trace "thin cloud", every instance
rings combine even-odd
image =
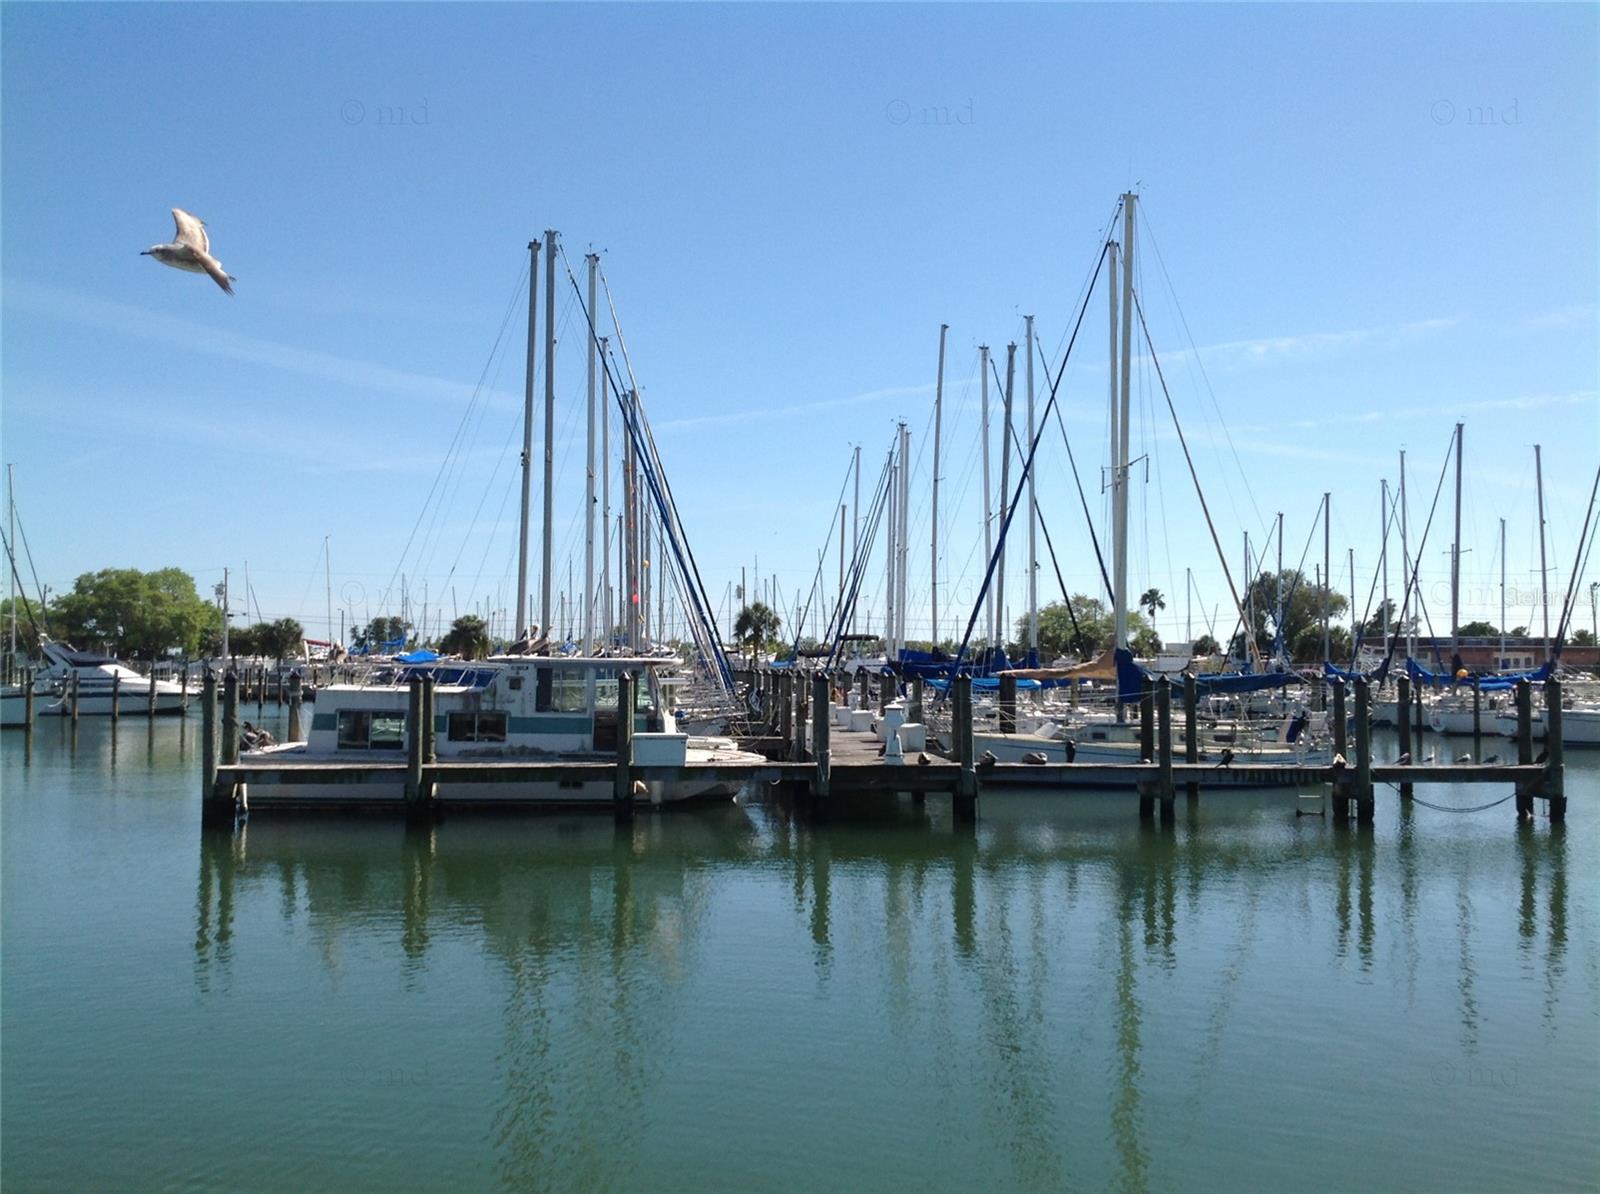
[[[368,362],[240,334],[46,284],[19,280],[4,283],[4,302],[7,307],[123,335],[174,345],[190,351],[214,355],[360,388],[433,400],[468,402],[475,387],[451,379],[403,371]],[[514,395],[499,391],[484,391],[491,400],[513,404],[519,401]]]
[[[732,425],[773,418],[812,413],[823,410],[870,404],[893,398],[928,396],[936,388],[930,383],[912,386],[889,387],[844,397],[783,406],[748,409],[701,416],[692,416],[662,421],[653,425],[657,432],[711,426]]]

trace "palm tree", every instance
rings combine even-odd
[[[742,608],[734,626],[735,640],[742,643],[748,641],[752,652],[759,650],[762,644],[771,639],[776,638],[781,622],[777,614],[764,603],[756,602]]]
[[[455,619],[450,629],[439,643],[440,653],[460,656],[467,660],[485,658],[489,655],[490,643],[486,625],[482,619],[471,614]]]
[[[1152,621],[1154,621],[1157,611],[1165,608],[1164,597],[1157,588],[1152,588],[1145,591],[1138,601],[1139,606],[1147,612]]]

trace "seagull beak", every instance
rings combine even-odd
[[[150,250],[144,250],[146,251],[141,251],[140,255],[150,255]]]

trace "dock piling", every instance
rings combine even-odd
[[[300,741],[301,734],[302,683],[300,675],[297,670],[290,678],[288,726],[287,734],[290,741]]]
[[[1158,681],[1156,690],[1158,775],[1157,794],[1160,804],[1160,815],[1162,823],[1172,823],[1175,819],[1175,788],[1173,778],[1173,749],[1171,695],[1171,683],[1169,677],[1163,676]]]
[[[1184,750],[1185,762],[1189,764],[1198,764],[1197,703],[1197,682],[1193,671],[1185,671],[1184,676],[1184,724],[1185,746]],[[1186,797],[1189,801],[1197,801],[1199,796],[1199,783],[1191,780],[1185,783]]]
[[[633,783],[635,713],[635,688],[638,677],[633,673],[625,670],[618,673],[617,758],[613,790],[613,818],[619,823],[629,823],[634,817]]]
[[[1411,684],[1409,676],[1402,673],[1397,679],[1397,696],[1396,700],[1398,749],[1401,758],[1412,758],[1414,749],[1411,722]],[[1414,793],[1413,784],[1409,781],[1402,781],[1399,786],[1399,794],[1402,802],[1412,800]],[[1420,741],[1415,745],[1420,747]]]
[[[959,766],[958,784],[953,801],[954,820],[959,824],[973,824],[976,820],[976,805],[978,788],[972,718],[971,675],[958,675],[953,682],[952,733],[957,751]]]
[[[217,689],[215,675],[208,666],[203,673],[202,690],[202,793],[203,812],[216,800],[217,764]]]
[[[404,789],[405,800],[409,809],[415,809],[422,801],[423,727],[423,710],[422,679],[414,674],[408,682],[408,697],[406,727],[407,766]]]
[[[1515,702],[1517,721],[1517,741],[1518,763],[1522,765],[1533,763],[1531,699],[1531,687],[1527,680],[1518,680],[1515,690]],[[1515,809],[1519,819],[1531,818],[1533,810],[1533,795],[1525,783],[1519,782],[1516,786]]]
[[[1154,687],[1147,677],[1142,683],[1139,701],[1140,735],[1140,763],[1155,762]],[[1141,820],[1153,819],[1155,812],[1155,793],[1148,783],[1142,781],[1138,783],[1139,815]]]
[[[1017,681],[1014,675],[1003,675],[999,678],[998,701],[999,730],[1001,734],[1015,734],[1017,730],[1016,708],[1017,704]]]
[[[1354,681],[1355,709],[1355,742],[1356,758],[1355,797],[1357,808],[1357,821],[1359,825],[1371,825],[1374,820],[1374,790],[1372,776],[1372,762],[1370,716],[1370,691],[1368,679],[1361,677]]]
[[[1564,823],[1567,801],[1564,790],[1564,746],[1563,739],[1561,682],[1551,677],[1545,681],[1545,725],[1546,747],[1545,775],[1543,781],[1544,794],[1547,798],[1549,817],[1553,824]]]
[[[35,719],[35,674],[33,669],[29,668],[23,672],[23,681],[25,693],[24,698],[24,723],[27,730],[31,732]]]
[[[155,671],[155,661],[152,657],[151,668],[148,678],[147,691],[147,716],[154,718],[157,713],[157,691]]]
[[[812,680],[812,754],[815,767],[811,788],[815,809],[825,809],[831,793],[831,759],[829,707],[830,703],[830,682],[827,674],[819,672]]]
[[[80,693],[79,676],[75,668],[70,675],[69,690],[69,712],[72,725],[75,729],[79,720],[80,706]]]

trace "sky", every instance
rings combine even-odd
[[[1159,362],[1232,578],[1244,571],[1244,535],[1275,566],[1275,515],[1283,512],[1286,567],[1321,565],[1320,502],[1329,492],[1335,585],[1367,610],[1383,553],[1381,482],[1396,484],[1404,450],[1414,553],[1459,422],[1464,422],[1461,616],[1500,622],[1502,518],[1510,625],[1540,625],[1534,444],[1542,445],[1551,616],[1566,592],[1600,452],[1599,17],[1590,5],[640,5],[7,5],[0,9],[0,456],[10,465],[32,572],[55,593],[100,567],[185,568],[207,595],[228,568],[236,624],[293,615],[314,635],[400,609],[402,577],[413,621],[514,608],[528,241],[559,230],[555,589],[583,588],[586,318],[564,273],[596,251],[704,588],[722,609],[734,584],[775,581],[787,628],[822,567],[829,601],[837,584],[837,508],[857,445],[869,493],[902,420],[911,430],[909,631],[931,629],[931,431],[940,323],[948,324],[940,469],[940,637],[964,627],[984,571],[978,347],[990,345],[999,374],[1030,313],[1053,375],[1121,193],[1139,192],[1134,278],[1155,348],[1133,363],[1130,592],[1161,589],[1163,638],[1231,629],[1229,583],[1187,471],[1154,362]],[[1088,526],[1106,538],[1107,318],[1103,282],[1091,298],[1036,463],[1039,506],[1057,557],[1039,547],[1039,600],[1101,589]],[[238,294],[138,254],[172,237],[172,206],[202,216]],[[1447,477],[1418,567],[1431,625],[1447,633],[1453,481]],[[1026,533],[1018,516],[1004,601],[1013,621],[1026,610]],[[862,607],[881,625],[884,567],[867,565]],[[991,384],[994,490],[999,490],[1000,383]],[[1395,533],[1389,538],[1389,590],[1404,584]],[[1025,346],[1018,349],[1016,407],[1023,421]]]

